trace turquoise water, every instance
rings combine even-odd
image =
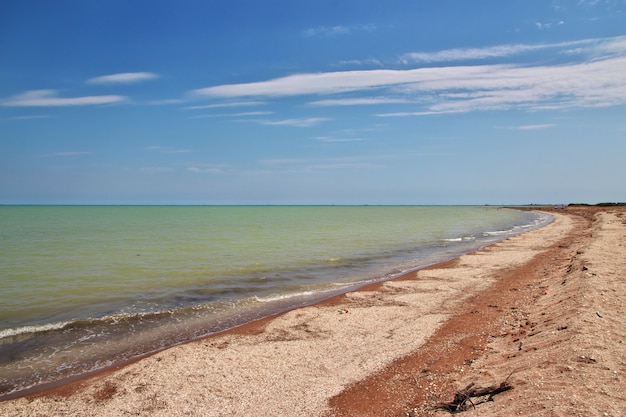
[[[313,302],[376,280],[387,279],[417,268],[452,257],[549,222],[549,216],[531,212],[485,207],[206,206],[1,206],[0,211],[0,396],[99,369],[273,313]]]

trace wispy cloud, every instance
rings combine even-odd
[[[365,105],[394,104],[405,103],[409,102],[405,99],[399,99],[382,97],[376,98],[366,97],[361,98],[330,99],[313,101],[308,103],[309,105],[320,106],[342,106]]]
[[[376,30],[376,25],[372,24],[364,24],[362,25],[352,25],[348,26],[344,25],[326,26],[319,26],[314,28],[310,28],[302,32],[303,36],[308,38],[315,37],[324,37],[328,38],[333,37],[351,34],[357,32],[364,32],[362,31],[371,32]]]
[[[380,67],[384,67],[384,62],[376,58],[367,58],[369,59],[357,60],[342,60],[338,62],[337,67],[345,67],[349,66],[353,67],[358,66]]]
[[[215,114],[211,114],[192,116],[188,117],[188,119],[213,118],[222,117],[241,117],[258,116],[269,115],[274,113],[270,111],[253,111],[251,112],[227,113]]]
[[[326,121],[331,120],[330,118],[321,118],[300,118],[280,120],[273,121],[267,120],[263,120],[259,122],[264,125],[285,126],[304,127],[308,127],[316,125]]]
[[[237,102],[214,103],[212,104],[204,105],[188,106],[183,109],[190,110],[204,109],[223,108],[244,106],[249,106],[264,105],[268,103],[264,101],[239,101]]]
[[[190,172],[202,174],[222,174],[224,171],[224,165],[202,164],[193,164],[186,169]]]
[[[140,82],[155,79],[159,76],[150,72],[130,72],[128,73],[120,73],[101,76],[95,77],[88,80],[87,83],[92,84],[127,84]]]
[[[546,22],[544,23],[536,21],[534,22],[537,29],[542,30],[547,30],[551,29],[554,25],[562,25],[566,23],[564,21],[560,20],[561,21],[551,22]]]
[[[331,37],[350,33],[350,30],[345,26],[338,25],[334,26],[321,26],[314,28],[310,28],[302,32],[305,37],[313,37],[318,36]]]
[[[532,125],[526,125],[516,126],[515,129],[520,130],[539,130],[551,128],[557,126],[554,124],[534,124]]]
[[[336,72],[316,74],[300,74],[263,82],[212,87],[202,90],[207,95],[230,97],[241,95],[288,96],[322,94],[335,94],[376,89],[390,89],[397,94],[401,93],[416,100],[433,102],[427,110],[439,112],[503,109],[515,106],[536,109],[548,108],[591,107],[626,104],[626,57],[621,57],[569,65],[524,67],[511,65],[494,65],[424,68],[409,70],[381,70]]]
[[[565,52],[575,46],[582,49],[585,54],[579,53],[577,62],[555,65],[522,65],[518,64],[474,65],[431,67],[402,70],[386,69],[297,74],[259,82],[215,86],[197,90],[196,94],[219,98],[261,97],[267,99],[280,97],[338,95],[350,92],[352,97],[332,97],[308,102],[317,106],[376,104],[385,102],[391,97],[402,97],[414,107],[410,112],[385,113],[378,116],[404,116],[507,109],[539,110],[612,106],[626,104],[626,37],[604,38],[548,45],[561,47],[556,52]],[[546,48],[546,45],[532,46],[521,45],[478,49],[443,51],[437,60],[452,59],[513,54],[534,48]],[[294,121],[287,121],[267,122],[267,124],[290,124]],[[367,94],[359,99],[357,94]]]
[[[414,52],[405,54],[400,57],[400,61],[404,64],[415,63],[423,63],[446,62],[466,60],[480,60],[488,58],[505,57],[529,51],[546,48],[549,46],[543,45],[535,45],[516,44],[512,45],[503,45],[481,48],[457,48],[432,52]]]
[[[65,98],[57,97],[57,90],[33,90],[5,99],[0,99],[0,105],[12,107],[52,107],[73,106],[100,105],[118,103],[125,101],[127,97],[116,95],[90,96],[75,97]]]
[[[371,70],[367,71],[351,71],[303,74],[297,74],[266,81],[238,84],[222,85],[195,90],[196,94],[214,97],[222,97],[226,98],[258,96],[271,97],[279,97],[303,95],[334,94],[405,83],[419,80],[419,76],[414,72],[419,70]]]
[[[400,62],[404,64],[421,63],[432,63],[462,61],[473,60],[482,60],[492,58],[503,58],[530,52],[549,49],[555,49],[559,53],[565,53],[574,52],[578,53],[617,49],[624,51],[623,43],[626,42],[626,36],[621,36],[612,38],[589,39],[574,41],[551,43],[529,44],[512,44],[498,45],[480,48],[456,48],[439,51],[427,52],[413,52],[405,54],[400,57]]]

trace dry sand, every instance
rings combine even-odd
[[[569,208],[555,212],[556,220],[544,228],[509,239],[469,255],[312,306],[250,324],[216,336],[169,349],[121,368],[41,394],[0,403],[1,416],[312,416],[367,416],[448,415],[435,406],[453,399],[455,392],[474,382],[478,388],[508,382],[514,389],[495,395],[493,401],[482,403],[474,398],[465,416],[626,416],[626,264],[626,210],[622,208]]]

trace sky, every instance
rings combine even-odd
[[[231,0],[225,1],[103,0],[83,1],[3,0],[0,4],[0,204],[517,204],[626,202],[626,0],[384,0]]]

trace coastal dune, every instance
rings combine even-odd
[[[468,407],[467,415],[483,416],[510,415],[624,415],[626,406],[626,310],[622,301],[626,293],[626,211],[622,207],[555,209],[553,223],[449,261],[313,305],[268,318],[204,339],[174,347],[114,370],[31,396],[0,402],[1,416],[45,415],[119,416],[128,415],[151,416],[372,416],[447,415],[436,406],[452,401],[456,392],[468,386],[495,386],[505,382],[513,389],[494,395],[493,400]]]

